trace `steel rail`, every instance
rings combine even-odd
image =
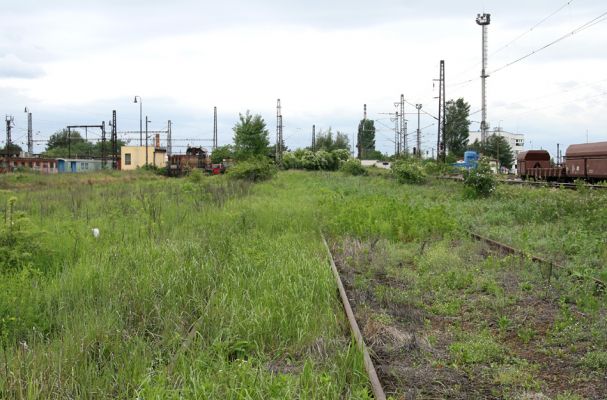
[[[548,265],[550,274],[548,278],[550,280],[553,274],[555,268],[563,270],[567,269],[561,264],[533,255],[528,254],[521,250],[489,238],[480,235],[471,231],[467,231],[468,235],[475,239],[475,240],[483,242],[494,248],[506,253],[516,255],[526,259],[529,259],[539,264]],[[607,283],[597,278],[589,276],[582,276],[585,278],[592,280],[597,286],[601,286],[603,289],[607,289]]]
[[[330,260],[331,268],[337,284],[344,309],[349,322],[351,331],[356,341],[359,348],[363,352],[364,366],[369,378],[374,397],[376,400],[385,400],[386,396],[380,382],[376,371],[364,341],[364,339],[359,328],[345,290],[331,252],[324,236],[324,234],[321,234],[323,242]]]
[[[514,185],[522,185],[540,187],[549,187],[558,188],[560,187],[573,190],[577,190],[579,186],[574,183],[566,182],[531,181],[516,180],[498,179],[498,183]],[[437,179],[452,180],[462,182],[464,181],[463,177],[459,176],[441,176]],[[598,185],[586,184],[581,186],[581,187],[591,189],[607,189],[607,185]]]

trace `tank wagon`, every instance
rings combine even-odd
[[[518,176],[524,179],[531,179],[553,181],[572,181],[578,179],[582,179],[592,182],[599,181],[607,179],[607,142],[599,142],[595,143],[579,144],[570,145],[566,150],[564,166],[551,166],[550,155],[547,150],[531,150],[519,153],[517,160]]]

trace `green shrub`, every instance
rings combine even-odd
[[[255,182],[267,180],[273,177],[277,171],[276,166],[268,158],[262,157],[257,158],[253,158],[240,162],[228,169],[227,173],[230,178],[241,179]]]
[[[418,160],[410,158],[410,159],[399,160],[392,165],[392,173],[399,183],[418,184],[423,184],[426,180],[426,174],[421,164]]]
[[[336,161],[338,162],[337,168],[336,169],[343,163],[349,160],[351,156],[349,150],[345,149],[335,149],[337,150],[332,150],[331,153]]]
[[[348,175],[356,176],[367,175],[368,171],[362,166],[361,161],[357,159],[351,158],[341,164],[339,170]]]
[[[467,171],[464,175],[464,184],[466,188],[466,194],[470,197],[488,197],[495,191],[497,184],[497,179],[491,170],[488,161],[482,157],[478,164],[477,168]]]
[[[15,212],[14,207],[17,199],[13,197],[8,200],[4,214],[4,224],[0,224],[0,273],[19,271],[27,267],[33,266],[36,255],[40,250],[32,224],[23,213]]]
[[[291,152],[288,152],[283,155],[282,163],[282,167],[286,170],[293,169],[297,169],[301,168],[301,162],[300,160],[295,153]]]

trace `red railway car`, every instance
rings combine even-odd
[[[581,179],[593,182],[607,180],[607,142],[595,142],[597,143],[576,144],[570,145],[566,150],[564,167],[551,166],[550,155],[546,150],[531,150],[520,153],[517,158],[518,176],[524,179],[532,179],[554,181],[572,181],[577,179]]]
[[[565,176],[564,168],[555,166],[552,165],[550,155],[547,150],[530,150],[519,153],[517,160],[517,170],[518,176],[524,179],[549,180],[556,180],[563,179]]]
[[[597,143],[577,144],[569,146],[566,151],[565,161],[566,175],[572,179],[585,179],[591,181],[598,181],[607,179],[607,142],[595,142]]]

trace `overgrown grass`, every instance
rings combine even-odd
[[[366,378],[358,351],[350,344],[343,315],[316,227],[312,200],[295,209],[290,206],[294,195],[307,197],[302,187],[296,194],[273,185],[252,188],[248,182],[234,182],[221,177],[211,177],[199,182],[192,180],[139,181],[131,184],[78,185],[10,194],[18,197],[15,207],[46,233],[38,237],[42,246],[52,253],[52,263],[4,274],[0,283],[0,307],[3,353],[0,358],[0,398],[107,398],[122,397],[163,398],[171,397],[236,398],[367,398]],[[96,240],[90,229],[98,228],[102,234]]]
[[[319,235],[322,230],[337,243],[360,243],[343,257],[357,272],[351,284],[383,309],[373,321],[374,329],[392,324],[420,324],[428,335],[410,348],[421,350],[415,364],[430,359],[436,368],[482,380],[494,390],[468,393],[471,397],[489,395],[507,397],[544,387],[535,361],[511,352],[513,343],[547,357],[563,357],[593,377],[605,372],[605,293],[595,279],[607,279],[607,213],[607,197],[604,193],[499,186],[492,198],[467,198],[460,183],[428,181],[426,185],[404,185],[383,177],[354,177],[340,173],[288,171],[260,184],[220,177],[191,176],[184,179],[164,179],[147,173],[44,177],[11,175],[0,179],[0,211],[4,214],[9,197],[17,197],[13,210],[31,221],[24,234],[18,254],[29,254],[21,269],[3,271],[0,283],[1,352],[0,357],[0,398],[369,398],[367,383],[359,352],[352,346]],[[526,260],[495,256],[463,236],[468,229],[563,263],[567,271],[556,271],[549,282],[545,271]],[[541,302],[551,317],[539,321],[532,312]],[[100,238],[93,238],[92,228],[100,229]],[[443,350],[435,353],[425,343]]]

